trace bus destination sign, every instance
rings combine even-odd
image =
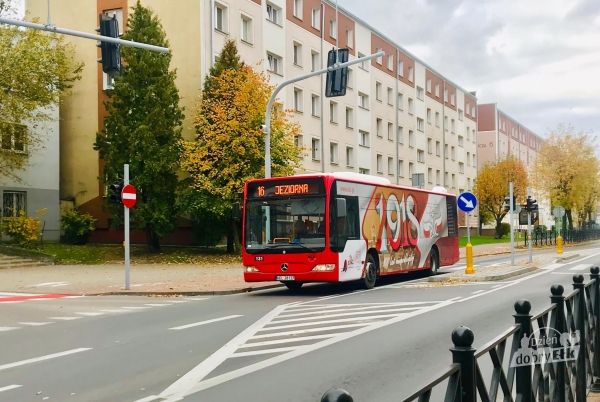
[[[253,198],[276,197],[287,197],[324,194],[323,182],[318,179],[303,179],[305,180],[291,182],[278,180],[277,181],[249,183],[248,186],[248,196]]]

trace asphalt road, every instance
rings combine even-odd
[[[397,400],[413,392],[450,364],[451,330],[460,324],[469,326],[475,333],[474,347],[481,346],[513,323],[513,302],[518,299],[529,299],[535,313],[549,306],[549,287],[559,282],[570,292],[573,274],[589,272],[589,266],[600,264],[600,249],[594,244],[579,249],[580,259],[564,264],[551,264],[529,275],[501,282],[442,285],[427,283],[423,275],[408,275],[385,281],[373,290],[365,291],[353,286],[311,285],[296,293],[281,289],[229,296],[156,298],[127,296],[62,298],[0,302],[0,401],[162,401],[166,400],[205,401],[307,402],[319,401],[322,394],[332,386],[346,388],[357,401],[379,402]],[[510,260],[508,255],[476,259],[480,266]],[[525,254],[518,254],[517,261],[526,259]]]

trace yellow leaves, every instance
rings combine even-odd
[[[482,209],[486,210],[493,214],[498,216],[502,214],[502,206],[504,199],[509,193],[509,182],[512,181],[514,186],[514,192],[518,200],[522,200],[526,195],[527,183],[527,174],[524,166],[522,162],[513,158],[508,158],[484,166],[479,173],[476,182],[474,190],[479,200]]]

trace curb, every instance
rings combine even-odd
[[[475,282],[479,282],[498,281],[509,278],[518,276],[534,271],[538,269],[538,267],[535,266],[525,267],[509,272],[501,274],[485,276],[467,276],[465,273],[460,276],[450,276],[442,275],[434,277],[431,277],[427,280],[430,282],[449,282],[454,281]]]
[[[80,295],[93,296],[114,296],[118,295],[139,296],[190,296],[213,295],[226,295],[246,293],[283,287],[285,286],[281,284],[279,285],[267,285],[263,286],[242,288],[229,290],[213,291],[119,291],[109,292],[87,293],[83,293]]]
[[[578,254],[573,254],[571,255],[562,257],[558,257],[555,261],[556,262],[567,262],[578,258],[581,256]]]

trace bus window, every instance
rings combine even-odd
[[[346,212],[345,216],[338,217],[337,208],[333,201],[330,216],[331,220],[330,243],[332,250],[339,251],[343,250],[347,240],[356,240],[360,239],[360,226],[358,200],[358,196],[346,196],[337,198],[344,198],[346,201]]]

